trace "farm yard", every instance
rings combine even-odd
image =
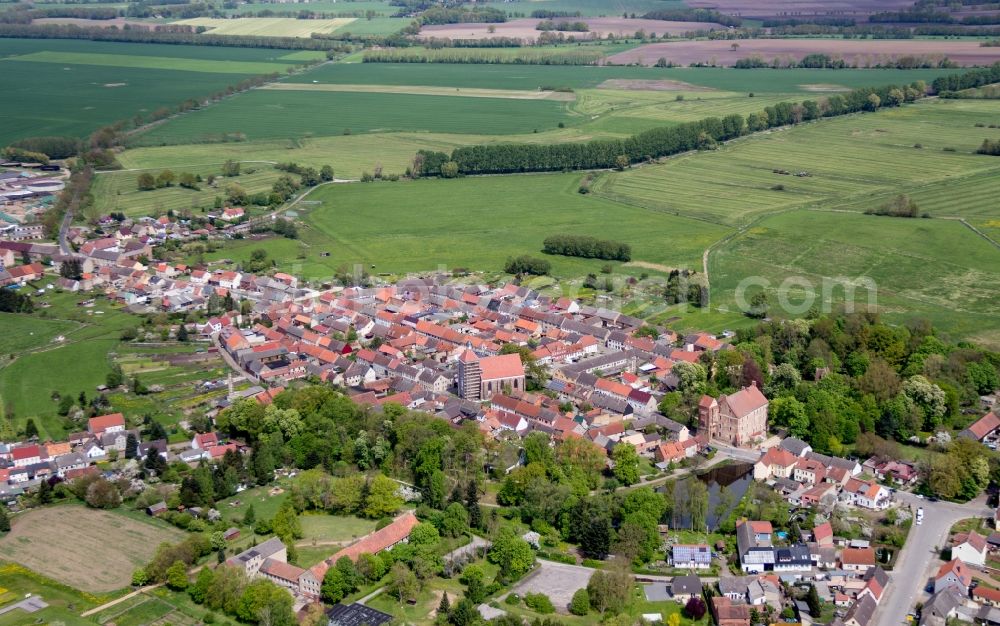
[[[32,510],[14,518],[11,532],[0,539],[0,557],[20,564],[69,586],[91,593],[107,593],[130,585],[131,572],[149,561],[158,545],[165,541],[176,541],[183,536],[183,532],[161,523],[132,516],[116,512],[97,510],[74,505],[66,505]]]
[[[978,40],[849,40],[800,38],[802,39],[757,39],[734,42],[726,40],[710,40],[652,43],[613,55],[607,59],[607,63],[652,65],[662,58],[675,64],[686,65],[698,63],[731,67],[740,59],[759,57],[768,64],[777,59],[781,65],[796,62],[810,54],[825,54],[836,59],[842,59],[851,66],[865,68],[894,62],[904,57],[929,60],[934,63],[946,59],[961,66],[988,65],[1000,60],[1000,48],[981,47]]]

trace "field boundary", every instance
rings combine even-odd
[[[576,100],[574,92],[490,89],[484,88],[459,88],[432,86],[407,86],[385,85],[346,84],[301,83],[277,82],[260,87],[264,90],[328,92],[371,93],[441,96],[530,100],[550,100],[571,102]]]

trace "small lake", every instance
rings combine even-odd
[[[705,470],[692,477],[686,477],[677,481],[674,487],[675,517],[669,525],[673,528],[689,529],[691,525],[690,516],[684,510],[683,502],[686,497],[687,485],[693,480],[700,480],[708,489],[709,502],[707,512],[707,525],[710,530],[716,529],[718,518],[724,519],[729,516],[744,496],[753,480],[753,465],[748,463],[733,463]],[[725,510],[717,510],[721,499],[727,499]],[[663,494],[663,487],[656,490]],[[727,492],[728,496],[719,495]]]

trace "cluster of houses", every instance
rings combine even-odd
[[[128,429],[123,413],[112,413],[87,419],[87,430],[70,434],[66,441],[0,443],[0,497],[5,502],[11,502],[24,493],[38,486],[41,481],[54,479],[71,480],[87,474],[99,472],[98,463],[124,457],[128,452],[130,438],[135,441],[135,458],[145,459],[153,449],[166,461],[178,460],[194,465],[204,460],[220,460],[228,450],[241,451],[237,444],[223,441],[217,433],[196,434],[187,445],[177,445],[172,452],[164,439],[143,441],[140,429]]]
[[[917,468],[909,463],[873,458],[862,464],[857,461],[816,453],[805,441],[790,437],[784,439],[776,446],[765,451],[754,465],[754,479],[768,483],[794,506],[814,506],[830,509],[838,504],[847,504],[873,511],[887,510],[892,501],[892,491],[878,482],[861,478],[862,473],[871,473],[878,479],[904,486],[913,484],[917,478]]]
[[[794,538],[775,532],[769,521],[740,520],[736,530],[738,555],[744,576],[721,575],[709,607],[715,623],[721,626],[749,626],[754,609],[762,616],[766,606],[776,615],[786,606],[793,605],[802,622],[818,621],[819,616],[809,616],[807,604],[786,596],[786,585],[812,584],[820,598],[836,607],[837,615],[834,623],[846,626],[874,626],[873,616],[889,583],[889,577],[877,562],[875,550],[864,541],[852,541],[836,538],[829,521]],[[696,573],[675,577],[669,582],[654,582],[644,586],[646,598],[651,601],[674,600],[682,604],[692,597],[701,597],[705,583]],[[712,556],[710,546],[675,545],[670,548],[672,565],[695,572],[710,568]]]
[[[920,621],[921,625],[939,626],[956,621],[990,624],[1000,624],[1000,591],[991,577],[994,571],[991,564],[997,560],[1000,549],[1000,533],[995,530],[988,537],[971,530],[954,534],[950,539],[950,559],[942,564],[934,574],[931,586],[932,596],[922,605]],[[1000,527],[1000,509],[994,519],[994,528]]]
[[[249,379],[265,387],[283,387],[293,380],[310,377],[345,388],[356,403],[377,406],[390,402],[435,414],[456,424],[474,420],[488,437],[539,430],[559,439],[571,436],[585,437],[607,450],[626,442],[641,454],[665,466],[696,454],[705,445],[708,431],[716,439],[735,446],[752,446],[765,439],[768,401],[754,384],[726,397],[703,399],[702,436],[693,438],[686,427],[657,413],[662,394],[677,388],[672,366],[679,361],[697,362],[705,350],[727,350],[729,345],[704,333],[683,337],[665,331],[656,339],[635,333],[644,325],[640,320],[606,309],[584,306],[567,298],[551,298],[519,286],[445,285],[430,279],[416,279],[374,288],[339,288],[300,297],[257,300],[253,326],[226,315],[211,319],[197,331],[209,335]],[[549,370],[544,393],[528,392],[530,368],[536,364]],[[659,426],[657,435],[641,432],[649,424]],[[274,275],[271,281],[287,281],[289,277]]]

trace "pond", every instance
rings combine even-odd
[[[693,477],[686,477],[678,481],[674,486],[673,497],[675,504],[675,514],[670,526],[674,528],[691,529],[691,517],[685,504],[688,486],[692,480],[701,481],[708,489],[707,525],[709,529],[716,529],[719,519],[726,519],[741,501],[753,480],[753,465],[748,463],[731,463],[701,472]],[[656,490],[661,493],[665,492],[664,487]]]

